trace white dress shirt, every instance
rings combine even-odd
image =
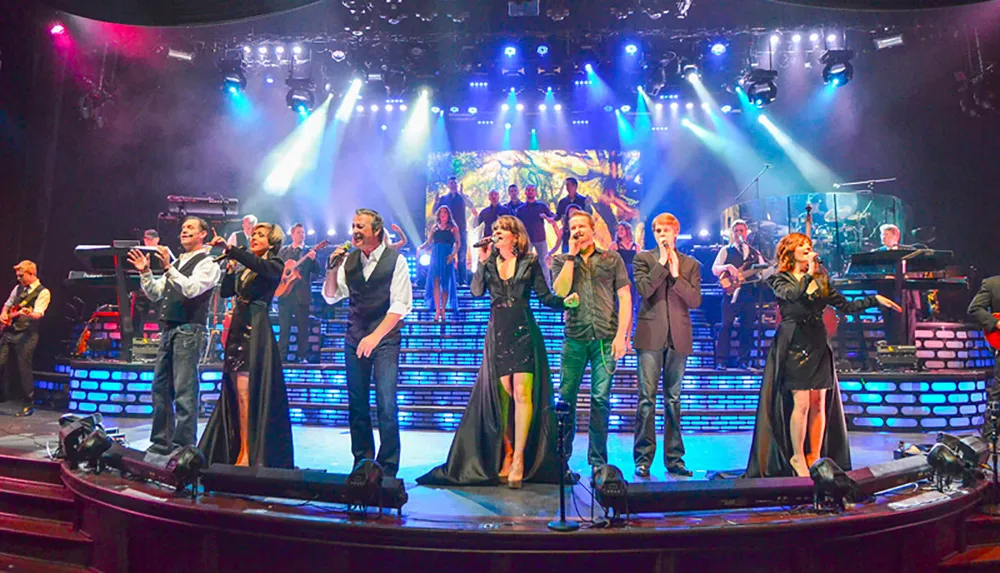
[[[38,314],[40,317],[44,315],[51,301],[51,295],[50,290],[46,289],[39,294],[35,301],[32,312]],[[10,295],[3,308],[4,311],[10,311],[16,300],[18,287],[16,285]],[[28,285],[27,294],[34,292],[34,290],[41,287],[40,280],[36,279],[34,282]]]
[[[713,264],[712,270],[717,276],[722,273],[726,265],[725,260],[727,256],[727,251],[729,246],[720,250]],[[741,243],[741,251],[744,261],[749,257],[750,251],[750,246],[746,243]],[[758,259],[754,264],[765,264],[763,256],[758,253]]]
[[[410,278],[408,262],[401,253],[397,258],[390,286],[390,306],[387,312],[400,315],[401,320],[412,311],[412,286]],[[336,274],[337,284],[337,290],[332,298],[326,295],[326,285],[324,281],[323,295],[328,304],[335,304],[349,296],[349,289],[346,283],[346,273],[344,264],[340,264]],[[365,281],[369,279],[385,251],[386,247],[383,242],[368,256],[361,252],[362,271]]]
[[[184,266],[191,257],[201,253],[208,253],[210,248],[205,247],[194,251],[182,253],[162,276],[157,277],[148,269],[141,274],[141,288],[151,301],[157,301],[165,297],[167,286],[181,293],[184,297],[189,299],[197,297],[215,287],[218,283],[221,276],[221,271],[219,265],[213,261],[211,256],[206,257],[197,264],[190,277],[184,275],[177,269]]]

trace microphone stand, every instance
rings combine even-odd
[[[761,177],[766,171],[772,167],[771,165],[765,163],[763,169],[742,189],[734,199],[734,203],[739,201],[739,200],[746,192],[752,186],[756,185],[756,199],[760,199],[760,190],[759,181]]]
[[[569,409],[568,404],[560,400],[556,405],[555,409],[556,413],[558,438],[557,443],[557,455],[560,462],[559,474],[560,510],[560,519],[551,521],[547,525],[550,530],[561,532],[570,532],[578,530],[580,526],[578,522],[570,521],[566,521],[565,502],[565,480],[568,467],[567,462],[564,456],[564,443],[566,419],[569,414]]]

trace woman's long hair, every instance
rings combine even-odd
[[[813,244],[810,238],[801,233],[790,233],[781,239],[776,250],[776,260],[779,272],[790,272],[796,267],[795,256],[795,250],[805,243]],[[812,275],[819,285],[821,294],[825,297],[829,292],[829,275],[824,267],[817,265],[817,272]]]
[[[434,217],[434,224],[436,228],[440,223],[440,214],[443,210],[447,215],[447,227],[449,228],[456,225],[452,212],[449,207],[445,205],[441,205],[435,212]]]
[[[634,236],[633,229],[630,223],[623,221],[617,224],[616,232],[615,237],[615,243],[619,243],[619,240],[617,230],[618,229],[624,228],[629,241],[635,246],[635,241]]]
[[[528,254],[530,245],[526,229],[520,219],[509,215],[503,215],[498,218],[493,226],[494,230],[499,229],[511,232],[514,236],[514,246],[515,256]]]

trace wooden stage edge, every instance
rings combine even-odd
[[[93,540],[92,567],[100,571],[213,571],[218,570],[441,571],[482,569],[483,573],[522,570],[526,567],[630,568],[635,571],[908,571],[936,571],[942,560],[967,548],[967,520],[984,498],[987,484],[956,492],[947,500],[903,510],[892,510],[888,504],[919,494],[912,487],[898,493],[885,494],[836,516],[784,508],[644,515],[633,518],[627,527],[558,533],[546,529],[548,518],[498,517],[481,518],[406,513],[364,518],[350,516],[342,506],[209,494],[192,501],[156,485],[124,480],[113,472],[96,475],[73,470],[63,464],[60,477],[76,500],[79,528]]]

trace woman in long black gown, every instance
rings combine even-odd
[[[214,237],[212,246],[225,246],[229,270],[224,276],[220,293],[222,297],[236,297],[228,337],[225,344],[222,391],[199,444],[209,462],[247,466],[293,468],[293,445],[286,390],[283,378],[281,360],[269,316],[270,305],[282,274],[283,262],[275,256],[283,241],[284,235],[279,225],[259,222],[252,231],[248,249],[226,246],[224,238]]]
[[[845,470],[851,469],[850,453],[845,419],[823,312],[829,305],[846,314],[853,314],[878,305],[898,311],[900,307],[888,298],[878,295],[850,302],[829,284],[829,277],[819,264],[810,239],[798,232],[783,237],[777,248],[778,273],[767,279],[778,300],[781,320],[770,347],[761,386],[753,439],[746,477],[809,476],[809,466],[821,457],[829,457]]]
[[[513,216],[499,217],[493,228],[494,245],[488,245],[480,250],[480,264],[469,286],[473,296],[481,296],[489,290],[491,307],[482,364],[467,409],[457,430],[446,462],[418,479],[417,483],[424,485],[493,485],[505,480],[512,489],[520,487],[522,481],[558,482],[560,465],[555,448],[556,437],[553,390],[543,339],[529,305],[532,288],[543,304],[556,309],[563,309],[564,299],[554,295],[546,283],[537,257],[529,252],[530,245],[524,225]],[[512,396],[514,404],[513,432],[509,412]]]

